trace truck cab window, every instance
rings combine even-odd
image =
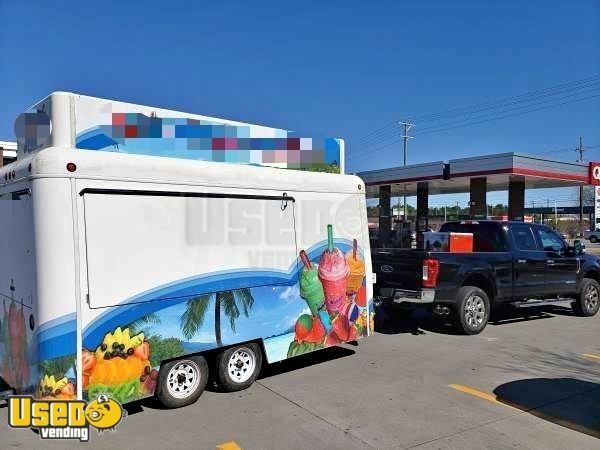
[[[538,235],[544,251],[550,251],[554,252],[559,253],[563,252],[565,247],[564,242],[557,234],[549,230],[542,228],[538,228]]]
[[[533,250],[538,250],[536,241],[532,231],[529,226],[513,226],[511,230],[516,247],[520,250],[532,251]]]

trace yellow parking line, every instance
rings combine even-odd
[[[461,392],[483,399],[493,403],[501,404],[507,406],[506,404],[501,402],[497,400],[496,396],[480,390],[467,386],[459,384],[450,384],[449,387]]]
[[[242,448],[234,441],[228,441],[217,445],[216,448],[218,450],[242,450]]]
[[[585,353],[581,356],[592,359],[600,360],[600,355],[598,355]]]

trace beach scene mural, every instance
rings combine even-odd
[[[82,381],[85,399],[105,393],[122,403],[153,395],[162,361],[238,343],[259,339],[263,341],[267,360],[271,363],[333,345],[357,339],[368,334],[369,319],[367,304],[364,257],[357,240],[347,241],[334,240],[333,227],[328,225],[328,242],[309,252],[300,250],[297,262],[297,274],[292,277],[293,284],[269,285],[218,291],[171,301],[154,302],[165,307],[155,307],[152,312],[147,312],[147,304],[132,305],[129,317],[137,317],[127,323],[107,321],[111,328],[104,331],[100,339],[97,334],[84,335],[82,355]]]

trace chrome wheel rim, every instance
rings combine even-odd
[[[242,383],[248,381],[254,373],[256,366],[256,358],[254,353],[250,348],[242,347],[235,350],[229,359],[228,364],[228,375],[235,383]]]
[[[470,328],[475,328],[479,327],[483,323],[485,316],[485,304],[482,297],[474,294],[468,297],[465,303],[464,312],[464,317],[467,324]]]
[[[168,371],[167,378],[167,389],[170,395],[175,398],[186,398],[194,393],[200,382],[201,375],[197,364],[192,361],[186,360],[179,362]]]
[[[584,305],[588,311],[593,311],[598,307],[599,296],[597,288],[593,285],[588,286],[584,295]]]

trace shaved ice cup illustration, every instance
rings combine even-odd
[[[328,332],[332,329],[329,315],[325,307],[325,295],[322,283],[319,278],[318,266],[312,264],[304,250],[301,250],[300,257],[304,266],[300,278],[300,296],[306,301],[313,316],[320,318],[322,324]]]
[[[353,247],[351,251],[346,254],[346,260],[349,266],[349,270],[346,289],[348,296],[351,301],[355,300],[356,296],[363,284],[365,273],[365,264],[358,253],[358,244],[356,238],[353,241]]]
[[[323,286],[325,297],[325,305],[331,316],[341,311],[346,300],[346,283],[349,272],[349,268],[346,259],[341,251],[333,245],[333,228],[330,223],[327,227],[328,239],[328,244],[327,248],[322,255],[318,267],[318,274]]]

